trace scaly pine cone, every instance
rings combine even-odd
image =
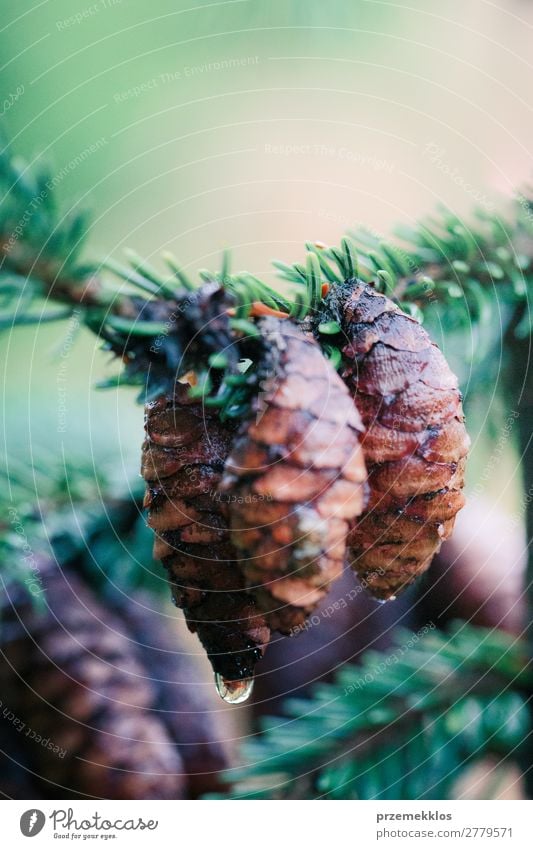
[[[75,576],[65,576],[43,558],[37,563],[46,588],[47,610],[41,613],[22,590],[11,601],[12,609],[5,609],[2,631],[2,647],[5,663],[1,666],[3,702],[16,719],[12,724],[28,751],[28,758],[52,797],[123,799],[177,799],[185,796],[184,769],[177,747],[162,722],[150,711],[156,699],[147,672],[137,658],[131,640],[120,633],[120,625]]]
[[[370,500],[363,515],[352,524],[348,540],[350,561],[354,569],[373,595],[382,600],[391,599],[428,568],[443,540],[450,536],[456,514],[463,505],[464,465],[469,446],[457,381],[441,352],[418,322],[404,313],[388,298],[359,281],[348,281],[344,286],[333,287],[325,303],[340,324],[344,336],[342,377],[351,391],[366,428],[363,447],[369,475]]]
[[[223,715],[215,711],[217,704],[209,699],[204,683],[197,665],[176,639],[175,629],[169,628],[166,612],[160,614],[152,608],[157,601],[149,593],[137,592],[133,597],[120,594],[113,606],[127,626],[127,633],[135,635],[137,654],[150,675],[150,682],[155,692],[154,710],[177,744],[187,776],[188,797],[195,798],[220,789],[220,775],[229,765],[228,750],[222,741],[229,736],[229,729],[225,725]]]
[[[329,586],[342,573],[348,520],[359,515],[363,508],[366,473],[359,437],[362,431],[361,420],[342,382],[311,336],[288,321],[269,318],[258,322],[263,341],[259,370],[265,376],[252,408],[252,417],[242,424],[226,464],[223,488],[229,494],[233,542],[243,557],[241,563],[248,584],[266,615],[271,628],[286,632],[301,624],[324,596]]]
[[[244,591],[244,582],[230,540],[226,504],[217,497],[223,468],[234,434],[234,425],[221,422],[219,415],[189,397],[190,384],[176,382],[174,396],[166,395],[146,406],[146,440],[143,447],[142,473],[147,483],[145,505],[150,509],[148,522],[156,534],[154,556],[162,561],[168,572],[174,600],[184,611],[189,630],[198,634],[216,673],[228,682],[238,682],[251,678],[256,663],[262,656],[269,637],[269,629],[253,598]]]

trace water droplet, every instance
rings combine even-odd
[[[392,595],[388,597],[383,599],[376,599],[374,600],[378,603],[382,605],[395,601],[397,597],[394,595]]]
[[[238,680],[225,679],[222,675],[215,673],[215,680],[216,688],[220,697],[229,704],[239,704],[245,702],[251,694],[254,684],[254,679],[250,678]]]

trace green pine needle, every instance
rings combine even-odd
[[[162,258],[170,269],[174,274],[183,288],[189,291],[194,291],[197,287],[188,275],[183,270],[176,259],[173,254],[167,251],[162,254]]]

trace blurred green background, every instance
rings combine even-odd
[[[385,234],[398,220],[408,224],[441,202],[463,215],[477,203],[490,208],[529,178],[531,171],[530,137],[533,129],[529,57],[533,24],[533,4],[511,0],[438,3],[434,0],[413,0],[409,3],[333,0],[326,4],[312,0],[233,0],[213,3],[127,0],[50,0],[28,3],[3,0],[0,33],[3,104],[0,120],[6,135],[26,158],[49,157],[59,181],[59,193],[68,205],[89,205],[94,214],[89,254],[94,258],[119,255],[126,245],[153,259],[163,249],[172,249],[188,269],[216,265],[222,248],[231,247],[236,265],[267,277],[271,257],[294,261],[301,256],[306,238],[335,243],[347,228],[363,224]],[[109,361],[94,338],[84,335],[58,359],[65,328],[22,329],[0,341],[2,359],[6,365],[6,454],[13,456],[46,451],[94,458],[96,467],[108,459],[128,476],[136,472],[143,415],[130,392],[94,392],[94,383],[109,372]],[[515,472],[512,455],[501,460],[509,480]],[[59,424],[60,384],[66,410]],[[478,467],[484,452],[482,441],[478,446]]]

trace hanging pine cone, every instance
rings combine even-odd
[[[184,302],[169,340],[163,345],[167,368],[172,350],[180,352],[180,370],[192,369],[197,386],[193,400],[189,384],[174,382],[147,409],[142,471],[148,485],[146,497],[150,525],[157,534],[155,553],[168,569],[174,598],[184,611],[190,629],[198,633],[229,700],[240,701],[249,689],[247,682],[268,641],[270,629],[291,632],[302,624],[340,573],[348,541],[350,559],[363,582],[378,599],[389,599],[426,569],[453,525],[453,518],[462,504],[463,466],[468,446],[457,383],[441,354],[418,323],[369,286],[350,279],[332,286],[328,295],[320,277],[323,270],[331,284],[336,276],[314,255],[309,257],[306,273],[307,295],[297,299],[289,317],[276,295],[248,275],[228,281],[228,290],[210,282]],[[353,267],[353,252],[347,247],[343,256],[333,254],[344,271]],[[332,342],[323,353],[312,337],[311,327],[322,343],[324,332]],[[302,282],[302,268],[295,269],[295,280]],[[329,358],[342,369],[339,378]]]
[[[369,502],[363,515],[352,523],[348,539],[350,562],[373,595],[380,599],[391,599],[428,568],[443,540],[451,535],[456,514],[463,505],[464,466],[469,445],[457,381],[441,352],[418,322],[398,309],[392,301],[369,286],[358,281],[349,281],[342,286],[333,287],[326,300],[326,307],[339,323],[344,338],[341,375],[353,396],[366,428],[363,448],[368,470]]]
[[[223,486],[230,500],[232,539],[242,558],[241,563],[248,584],[266,615],[270,627],[286,633],[302,623],[327,592],[329,585],[342,573],[348,520],[359,515],[363,508],[366,472],[359,440],[362,430],[361,420],[342,382],[312,337],[287,320],[269,318],[259,321],[262,343],[257,369],[261,380],[261,390],[253,403],[251,417],[244,421],[227,460]]]
[[[244,582],[230,539],[226,504],[217,495],[223,468],[234,434],[234,425],[220,421],[220,414],[189,398],[190,384],[176,382],[173,395],[165,395],[146,406],[146,440],[143,447],[142,473],[147,483],[145,505],[149,510],[148,522],[156,534],[154,556],[162,561],[168,572],[174,600],[184,611],[189,630],[197,633],[208,655],[216,674],[226,681],[228,689],[235,691],[235,699],[245,691],[229,682],[242,682],[252,677],[255,665],[262,655],[269,638],[269,629],[252,596],[244,592]]]

